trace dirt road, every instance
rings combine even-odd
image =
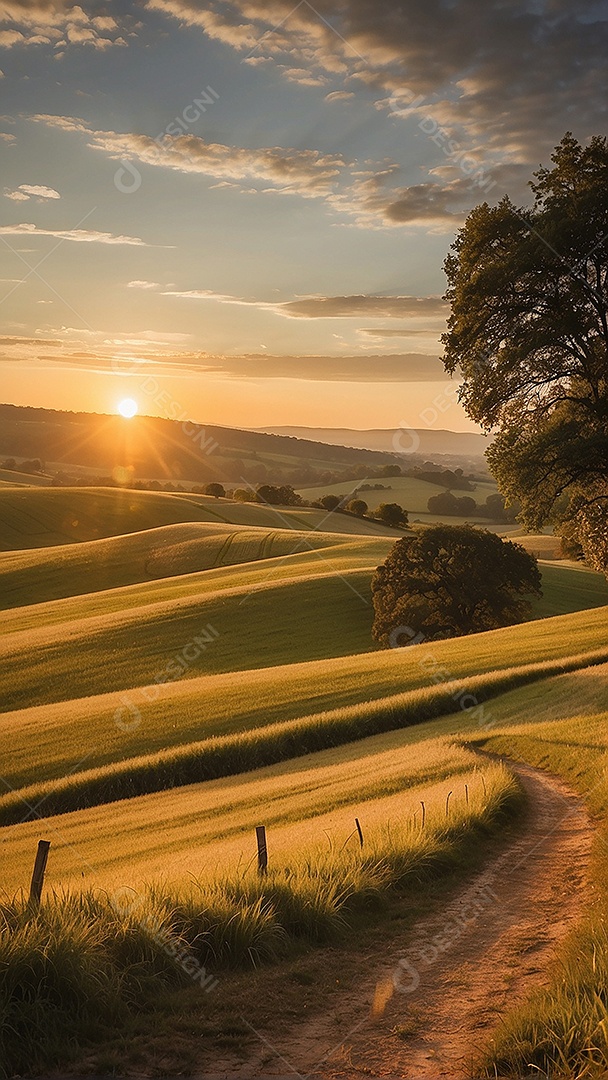
[[[499,1023],[500,1017],[534,988],[547,982],[547,968],[558,944],[581,915],[587,893],[587,872],[594,829],[580,800],[556,778],[522,765],[511,765],[529,794],[530,812],[526,833],[513,842],[440,912],[418,923],[402,949],[391,948],[364,958],[361,982],[338,996],[332,1009],[321,1016],[307,1016],[305,1023],[278,1039],[258,1039],[259,1048],[246,1064],[222,1062],[215,1076],[228,1078],[307,1077],[329,1080],[363,1077],[399,1078],[403,1080],[474,1077],[473,1061]]]

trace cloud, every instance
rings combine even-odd
[[[163,287],[159,283],[136,279],[128,282],[126,288],[135,288],[143,290],[152,290]]]
[[[0,141],[8,143],[12,143],[16,142],[16,136],[13,134],[4,132],[0,132]]]
[[[418,336],[433,337],[437,338],[437,333],[427,328],[423,329],[407,327],[394,328],[390,327],[377,327],[375,328],[357,328],[357,334],[379,339]]]
[[[311,319],[324,318],[353,318],[372,316],[394,318],[412,317],[417,318],[441,317],[447,314],[447,305],[439,297],[389,296],[351,295],[353,296],[313,297],[287,302],[277,306],[281,313],[290,317]]]
[[[30,195],[45,199],[60,199],[61,197],[57,191],[49,187],[41,185],[31,185],[23,184],[18,186],[20,190]]]
[[[81,45],[103,50],[113,45],[126,45],[125,40],[119,35],[125,24],[133,20],[124,14],[121,18],[121,27],[110,15],[96,16],[94,12],[97,5],[91,2],[82,6],[72,0],[3,0],[0,9],[0,48],[9,48],[39,45],[52,45],[57,50],[62,50],[68,45]]]
[[[135,160],[140,163],[188,174],[198,174],[216,179],[215,187],[234,188],[242,193],[253,194],[269,192],[324,198],[331,211],[349,216],[361,227],[421,226],[434,231],[452,231],[461,225],[467,213],[479,199],[479,189],[475,189],[467,174],[449,180],[440,175],[428,182],[404,188],[396,185],[395,180],[400,168],[396,163],[385,163],[375,168],[369,164],[363,169],[345,161],[340,154],[324,154],[317,150],[276,147],[266,148],[247,148],[207,142],[198,136],[163,134],[154,139],[147,135],[93,130],[82,119],[66,116],[38,114],[29,119],[63,131],[85,135],[89,147],[105,153],[115,161]]]
[[[355,97],[354,92],[350,91],[333,91],[325,96],[325,101],[328,102],[339,101],[343,101],[350,100]]]
[[[165,290],[162,295],[185,299],[216,302],[258,308],[289,318],[314,319],[356,318],[373,316],[386,318],[445,319],[448,309],[446,303],[439,297],[388,296],[388,297],[364,295],[340,296],[313,296],[285,302],[273,302],[252,300],[214,292],[210,290]]]
[[[291,379],[311,381],[357,382],[361,383],[394,382],[400,383],[446,381],[445,369],[437,356],[411,353],[407,354],[352,356],[270,356],[266,354],[254,354],[236,357],[204,357],[201,361],[207,371],[229,375],[236,378]]]
[[[0,360],[7,362],[39,362],[67,365],[84,370],[113,371],[121,374],[131,369],[147,372],[150,365],[167,364],[167,370],[178,371],[182,356],[190,357],[191,353],[175,352],[181,347],[185,347],[191,336],[187,333],[152,330],[141,330],[134,333],[126,333],[62,326],[54,329],[37,329],[34,337],[22,337],[7,335],[0,338]]]
[[[26,201],[35,196],[39,201],[61,199],[60,194],[52,188],[41,185],[36,185],[20,184],[16,190],[12,191],[5,191],[5,197],[15,201]]]
[[[146,246],[141,238],[82,229],[60,230],[45,229],[29,223],[0,226],[0,235],[31,236],[45,236],[68,241],[117,245],[125,245]]]
[[[35,338],[21,337],[9,335],[0,335],[0,347],[11,347],[34,346],[39,347],[41,343],[39,338]],[[50,347],[59,347],[60,342],[56,341],[46,341],[44,344]]]
[[[200,137],[186,134],[174,136],[163,134],[156,140],[146,135],[92,130],[82,120],[71,117],[38,115],[31,118],[62,130],[86,134],[89,147],[105,152],[114,160],[133,159],[143,164],[234,181],[260,181],[271,184],[274,190],[286,193],[296,193],[306,197],[323,196],[331,190],[346,162],[337,154],[324,154],[316,150],[275,147],[247,148],[207,142]]]
[[[346,0],[336,7],[334,0],[294,3],[290,0],[224,0],[211,6],[204,0],[147,0],[148,7],[203,31],[245,55],[274,62],[286,79],[303,67],[313,77],[341,73],[380,95],[422,99],[422,107],[467,144],[483,145],[486,154],[538,164],[569,126],[583,137],[605,128],[605,58],[608,51],[608,12],[605,5],[584,0],[535,0],[529,3],[506,3],[502,0],[412,0],[398,5],[394,0]]]
[[[395,165],[389,165],[382,169],[362,171],[349,188],[333,195],[331,201],[335,208],[353,216],[359,225],[414,226],[437,232],[452,232],[462,224],[468,212],[480,199],[480,190],[474,188],[469,178],[464,176],[449,180],[438,179],[406,187],[396,186],[394,180],[399,168]]]
[[[7,362],[45,362],[79,369],[141,376],[142,380],[168,375],[206,375],[229,379],[284,380],[334,382],[381,383],[446,382],[445,370],[437,356],[415,353],[333,356],[329,355],[284,355],[250,354],[231,356],[210,354],[185,348],[189,335],[146,330],[131,334],[116,334],[65,327],[55,331],[39,331],[39,336],[32,338],[0,338],[0,360]]]

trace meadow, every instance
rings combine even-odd
[[[131,533],[180,522],[206,522],[276,528],[315,529],[369,535],[394,535],[393,531],[377,523],[357,519],[344,515],[328,515],[326,511],[306,508],[275,508],[261,504],[241,503],[200,495],[99,488],[19,488],[8,485],[0,489],[0,551],[46,547]]]
[[[377,479],[373,478],[335,483],[324,487],[303,487],[298,489],[300,495],[307,501],[314,501],[326,494],[334,494],[342,498],[361,498],[366,502],[370,510],[374,510],[382,503],[396,502],[408,511],[410,522],[416,521],[426,524],[433,524],[444,519],[428,513],[428,499],[445,490],[438,485],[416,477],[398,476]],[[483,504],[488,496],[497,492],[496,484],[491,480],[480,480],[473,483],[474,491],[456,491],[455,495],[469,495],[479,504]],[[461,524],[467,521],[488,526],[488,519],[474,514],[467,518],[451,517],[449,522]],[[499,528],[506,533],[516,531],[519,526],[506,524]],[[372,485],[370,490],[358,490],[361,485]],[[374,490],[374,484],[383,484],[383,489]]]
[[[540,545],[544,595],[527,623],[457,640],[425,642],[409,650],[378,650],[371,638],[370,579],[398,535],[344,515],[272,509],[193,496],[83,489],[0,489],[0,579],[5,587],[4,642],[8,663],[2,686],[0,832],[3,848],[0,914],[0,998],[5,1016],[2,1047],[5,1073],[62,1062],[68,1028],[75,1057],[164,993],[190,981],[176,955],[208,973],[278,963],[306,948],[338,939],[355,945],[356,927],[385,917],[394,896],[414,897],[422,886],[444,890],[451,875],[458,879],[500,838],[507,824],[524,822],[522,794],[508,769],[476,753],[482,747],[559,773],[582,792],[598,821],[607,815],[608,587],[600,574],[557,558],[553,537],[523,538]],[[520,1076],[528,1061],[566,1079],[608,1061],[605,1010],[608,880],[602,856],[608,833],[602,823],[594,869],[597,905],[564,950],[550,987],[511,1017],[485,1062],[488,1075]],[[34,917],[25,899],[37,838],[52,840],[44,902]],[[255,874],[255,826],[263,821],[268,831],[270,870],[266,879]],[[360,847],[355,818],[361,822],[365,844]],[[18,510],[12,533],[5,523]]]

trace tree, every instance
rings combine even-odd
[[[381,503],[373,512],[373,517],[388,525],[395,527],[408,525],[408,514],[398,503]]]
[[[264,484],[257,487],[256,495],[256,501],[272,505],[277,505],[292,506],[301,505],[301,498],[290,485],[283,485],[279,486],[275,485]]]
[[[437,515],[467,517],[473,515],[477,509],[476,501],[472,497],[468,496],[456,497],[449,490],[430,497],[427,504],[427,508],[430,514]]]
[[[224,498],[226,494],[224,486],[218,482],[211,482],[204,487],[204,494],[218,498]]]
[[[451,492],[447,491],[429,497],[427,504],[427,509],[430,514],[437,515],[456,516],[458,513],[458,499]]]
[[[363,499],[353,499],[348,504],[346,508],[349,512],[357,516],[362,517],[368,512],[368,505]]]
[[[319,506],[329,512],[332,512],[340,507],[341,503],[341,498],[334,494],[327,494],[319,499]]]
[[[584,147],[568,132],[552,155],[553,168],[540,168],[531,184],[535,202],[531,208],[517,208],[507,196],[493,209],[485,203],[472,210],[445,263],[452,312],[444,340],[446,370],[462,374],[460,397],[469,416],[497,435],[486,455],[503,494],[521,501],[521,519],[528,528],[537,529],[548,521],[569,521],[588,558],[608,572],[608,544],[597,544],[608,529],[608,184],[608,139],[596,135]]]
[[[494,533],[469,526],[438,525],[424,529],[412,537],[404,537],[395,544],[384,564],[378,567],[371,582],[375,616],[372,633],[375,640],[392,647],[409,644],[420,634],[430,640],[474,633],[520,622],[530,614],[529,596],[541,596],[541,578],[536,559],[518,544],[503,540]]]

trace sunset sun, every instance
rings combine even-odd
[[[117,404],[117,410],[122,417],[127,418],[131,418],[137,414],[138,410],[138,404],[133,398],[124,398]]]

